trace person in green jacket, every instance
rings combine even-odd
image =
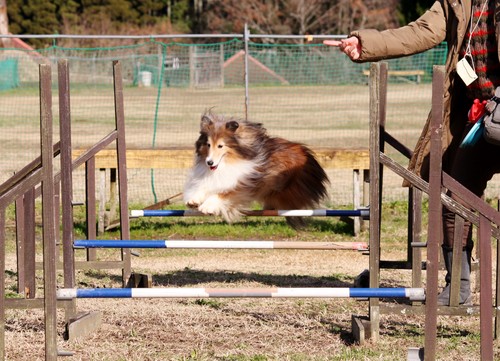
[[[496,87],[500,85],[499,41],[500,35],[500,17],[500,0],[438,0],[421,16],[416,20],[399,28],[380,31],[369,29],[354,31],[346,38],[341,40],[325,40],[324,44],[337,47],[355,62],[370,62],[411,55],[425,51],[447,41],[448,53],[445,65],[445,82],[443,132],[443,170],[449,174],[477,196],[483,196],[488,181],[496,174],[500,172],[500,157],[491,157],[487,154],[499,154],[500,148],[487,142],[482,138],[473,146],[460,147],[461,142],[473,124],[468,121],[468,112],[476,98],[481,102],[492,97]],[[444,259],[447,272],[445,279],[447,285],[438,297],[438,305],[449,305],[455,214],[450,210],[443,206],[443,219],[444,237],[442,246]],[[468,305],[472,304],[472,296],[470,286],[470,274],[471,254],[473,246],[471,223],[465,220],[462,243],[463,247],[461,271],[460,304]],[[430,113],[409,163],[409,169],[428,181],[429,169],[430,132]],[[460,194],[450,194],[455,199],[460,202]],[[472,73],[463,72],[472,68]]]

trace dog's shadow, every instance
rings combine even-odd
[[[191,286],[212,282],[227,284],[239,284],[243,282],[257,283],[274,287],[351,287],[352,283],[334,276],[321,276],[317,277],[306,275],[287,275],[265,274],[251,272],[227,271],[223,270],[219,271],[211,271],[183,268],[185,269],[166,274],[157,274],[152,276],[152,280],[155,287],[166,286],[174,287]]]

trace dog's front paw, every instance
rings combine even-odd
[[[229,224],[237,220],[241,214],[238,210],[232,207],[231,203],[222,199],[218,195],[214,195],[207,198],[198,208],[199,211],[203,213],[218,216],[222,216]]]
[[[196,208],[200,205],[195,201],[188,201],[185,203],[187,207],[192,208]]]
[[[224,213],[223,208],[224,208],[224,204],[220,198],[216,195],[215,195],[208,197],[198,208],[199,211],[205,214],[216,215],[221,215]]]
[[[199,194],[194,194],[194,195],[187,197],[184,200],[186,206],[190,208],[197,208],[203,203],[205,199],[205,195]]]

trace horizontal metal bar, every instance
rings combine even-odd
[[[139,35],[119,35],[115,34],[101,35],[86,35],[64,34],[0,34],[0,38],[14,38],[27,39],[31,38],[36,39],[164,39],[187,38],[243,38],[244,34],[234,33],[228,34],[161,34]],[[333,39],[346,38],[348,35],[325,35],[321,34],[315,35],[284,35],[262,34],[249,34],[247,38],[262,38],[285,39]]]

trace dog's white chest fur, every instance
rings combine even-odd
[[[219,193],[229,191],[235,188],[240,182],[244,182],[249,175],[255,172],[256,162],[242,160],[229,163],[225,162],[221,163],[216,170],[212,170],[203,162],[197,163],[191,171],[184,192],[184,200],[186,204],[196,205],[200,205],[210,196]]]

